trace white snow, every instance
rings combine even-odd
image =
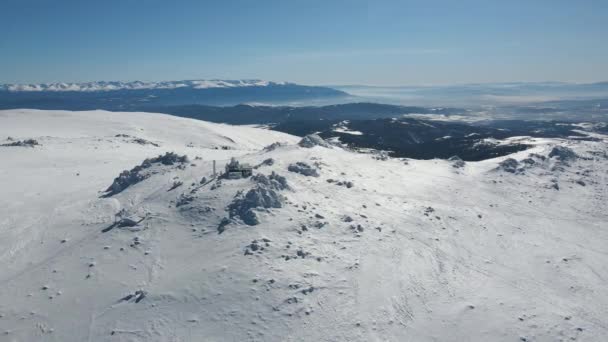
[[[208,123],[158,114],[133,113],[0,110],[0,143],[8,137],[37,139],[41,147],[0,147],[0,341],[510,341],[603,340],[608,334],[608,252],[607,211],[608,141],[573,141],[534,138],[533,149],[493,160],[470,162],[458,170],[445,160],[375,160],[372,155],[352,153],[339,148],[297,147],[299,138],[268,130]],[[254,166],[271,157],[275,163],[254,169],[254,173],[285,175],[291,188],[280,192],[286,199],[282,208],[259,211],[260,225],[229,224],[221,235],[216,229],[235,195],[256,186],[250,178],[200,184],[201,177],[211,178],[213,159],[217,160],[219,171],[231,156]],[[139,164],[146,158],[170,151],[188,155],[192,164],[185,167],[159,166],[153,176],[105,199],[100,194],[121,171]],[[546,156],[555,144],[567,146],[583,157],[566,164],[552,158],[528,167],[521,175],[495,170],[499,162],[509,157],[522,161],[530,152]],[[122,208],[133,216],[146,217],[139,230],[115,228],[102,234]],[[287,166],[299,161],[317,167],[321,177],[310,177],[287,171]],[[176,207],[176,200],[183,195],[193,195],[192,203]],[[287,144],[268,151],[262,148],[278,140]],[[129,137],[141,138],[159,145],[133,143]],[[244,255],[255,239],[257,248],[251,255]],[[353,188],[337,185],[339,180],[353,182]],[[168,192],[177,179],[184,185]],[[560,189],[550,188],[557,181]]]

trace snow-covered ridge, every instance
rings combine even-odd
[[[53,91],[54,92],[70,91],[91,92],[104,91],[127,90],[158,89],[169,89],[186,88],[199,89],[222,88],[253,87],[263,87],[281,85],[287,85],[287,82],[274,82],[256,79],[234,80],[222,80],[215,79],[211,80],[192,80],[152,82],[136,81],[125,82],[121,81],[102,81],[79,83],[67,83],[63,82],[35,84],[4,84],[0,85],[0,90],[4,91],[21,92]]]
[[[0,114],[0,341],[501,341],[603,341],[608,333],[608,235],[605,228],[608,217],[608,137],[596,133],[590,140],[515,137],[532,146],[529,150],[478,162],[466,162],[456,156],[446,160],[409,160],[357,153],[328,144],[317,135],[301,138],[270,130],[211,123],[166,115],[139,112],[7,110]],[[233,174],[216,178],[215,169]],[[247,169],[253,175],[240,178]]]

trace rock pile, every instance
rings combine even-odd
[[[318,170],[314,167],[306,163],[302,162],[298,162],[294,164],[290,164],[288,167],[288,171],[301,174],[305,176],[319,177],[319,175]]]

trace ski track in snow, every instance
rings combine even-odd
[[[35,138],[42,145],[34,147],[0,147],[0,264],[0,340],[15,341],[405,341],[555,341],[564,340],[599,341],[608,335],[608,252],[607,211],[608,140],[596,142],[553,139],[532,139],[533,149],[456,168],[444,160],[379,160],[333,147],[298,148],[299,138],[263,129],[215,124],[152,113],[133,113],[0,110],[0,140]],[[221,235],[216,230],[234,196],[255,186],[251,179],[222,180],[220,184],[210,176],[214,159],[220,172],[231,156],[255,166],[271,157],[275,164],[257,167],[253,172],[268,175],[273,171],[286,178],[292,190],[279,191],[285,198],[283,207],[259,212],[260,224],[251,226],[232,221]],[[154,175],[108,198],[99,197],[120,172],[167,151],[188,155],[190,162],[181,169],[174,166],[153,166]],[[496,169],[500,161],[510,157],[520,161],[533,152],[546,157],[555,145],[568,146],[581,157],[564,163],[552,157],[515,174]],[[104,232],[120,209],[146,218],[133,229],[115,228]],[[321,177],[309,177],[286,170],[289,164],[304,162],[317,168]],[[259,241],[270,240],[250,254],[244,253],[254,240]],[[178,207],[176,201],[182,194],[194,196],[190,202]],[[278,140],[286,144],[268,151],[262,149]],[[141,290],[144,295],[137,304],[130,296]],[[353,181],[354,187],[339,186],[337,182]],[[159,145],[133,142],[136,137]],[[184,184],[170,190],[177,179]]]

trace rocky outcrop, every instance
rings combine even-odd
[[[228,207],[230,219],[239,219],[244,223],[248,225],[256,225],[260,223],[258,215],[258,211],[274,208],[282,208],[284,200],[283,196],[279,194],[279,191],[289,189],[286,178],[273,172],[268,176],[261,174],[254,175],[252,179],[256,184],[254,188],[250,189],[246,194],[239,193]]]
[[[509,158],[499,163],[498,169],[511,173],[515,173],[518,172],[519,164],[518,160],[511,158]]]
[[[301,147],[308,148],[312,148],[316,146],[320,146],[324,147],[329,148],[332,146],[317,134],[311,134],[306,136],[297,144]]]
[[[548,155],[550,159],[554,157],[562,161],[569,161],[574,160],[578,158],[578,155],[571,149],[567,147],[561,146],[555,146]]]
[[[188,162],[187,156],[180,156],[172,152],[167,152],[166,154],[158,156],[154,158],[149,158],[144,160],[141,165],[136,166],[132,169],[123,171],[115,178],[113,182],[105,191],[104,197],[112,196],[121,192],[127,188],[144,180],[152,175],[154,173],[146,171],[155,164],[164,165],[173,165],[178,164],[183,165]]]
[[[259,185],[248,191],[244,196],[236,198],[228,207],[230,218],[240,218],[246,225],[256,225],[260,223],[258,216],[256,211],[260,209],[280,208],[282,207],[283,199],[281,195],[276,191],[264,185]]]

